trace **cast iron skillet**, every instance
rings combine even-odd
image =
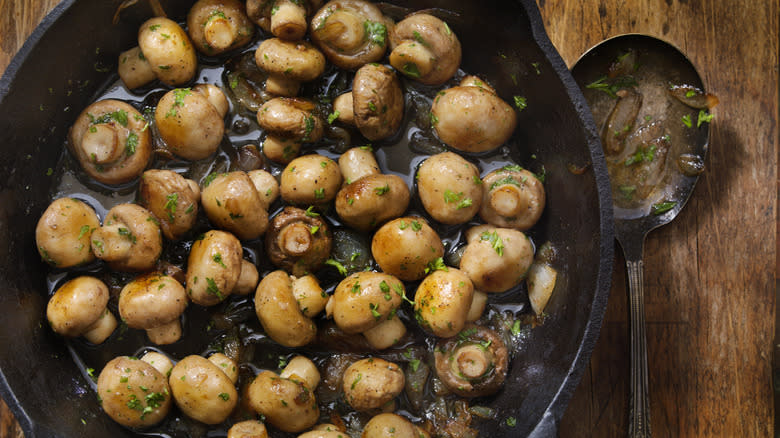
[[[524,95],[530,107],[521,113],[515,139],[525,147],[515,153],[521,164],[534,160],[546,166],[548,202],[545,213],[535,232],[538,242],[550,240],[559,244],[558,269],[562,274],[547,310],[550,316],[544,325],[531,331],[530,340],[512,363],[505,389],[485,402],[498,411],[498,421],[480,423],[481,436],[555,436],[560,420],[587,364],[598,335],[607,301],[613,258],[613,221],[608,178],[596,130],[584,98],[546,35],[534,0],[504,1],[402,0],[396,3],[417,9],[437,7],[459,13],[450,23],[463,44],[463,70],[484,73],[502,97]],[[113,73],[118,52],[133,46],[138,27],[152,12],[140,5],[124,12],[121,24],[109,24],[120,0],[65,0],[44,20],[11,63],[0,83],[0,237],[0,308],[4,312],[0,322],[0,391],[14,412],[27,437],[135,436],[103,415],[93,394],[71,358],[63,341],[48,328],[45,319],[47,269],[34,247],[34,226],[49,202],[52,185],[49,169],[56,166],[68,128],[79,113],[106,84],[116,79]],[[191,1],[172,0],[162,3],[172,18],[182,20]],[[517,419],[517,426],[509,427],[503,419],[511,415]],[[581,176],[567,170],[589,164]]]

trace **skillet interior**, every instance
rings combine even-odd
[[[516,155],[522,164],[532,161],[531,154],[547,169],[548,206],[534,233],[536,242],[553,241],[560,249],[556,266],[562,274],[547,310],[550,316],[544,325],[531,331],[529,341],[513,362],[505,389],[489,401],[501,420],[511,415],[519,420],[513,429],[503,421],[483,423],[481,436],[552,436],[588,361],[600,327],[608,294],[613,252],[612,216],[609,185],[597,135],[588,107],[565,66],[544,33],[541,20],[533,0],[499,1],[406,0],[393,3],[417,9],[435,7],[458,12],[449,22],[463,43],[463,70],[483,73],[503,97],[525,95],[530,107],[521,113],[515,139],[523,147]],[[64,1],[48,16],[15,58],[0,82],[0,164],[4,177],[0,182],[0,255],[0,280],[4,286],[0,301],[4,314],[0,322],[0,341],[5,348],[0,353],[0,389],[28,436],[134,436],[101,413],[95,397],[72,361],[62,339],[54,335],[44,321],[46,301],[45,267],[33,245],[35,224],[48,203],[51,184],[47,170],[56,166],[67,130],[79,113],[115,75],[99,71],[115,67],[116,54],[132,45],[138,26],[150,13],[143,7],[130,8],[119,25],[109,25],[119,0]],[[182,19],[189,1],[169,1],[162,4],[174,19]],[[568,165],[581,166],[592,163],[584,175],[571,174]],[[511,75],[516,73],[519,85],[515,85]],[[538,63],[540,75],[532,64]]]

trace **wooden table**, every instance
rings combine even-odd
[[[737,2],[722,0],[537,0],[550,38],[570,67],[587,48],[606,38],[623,33],[647,33],[669,41],[686,53],[701,72],[706,87],[721,99],[715,110],[707,168],[687,206],[673,223],[649,234],[645,249],[645,281],[652,430],[655,436],[688,437],[692,436],[765,437],[774,435],[772,360],[774,352],[777,258],[777,234],[778,82],[779,0]],[[561,423],[561,437],[627,435],[629,352],[626,280],[622,256],[617,256],[607,315],[592,360]],[[0,0],[0,71],[4,70],[13,54],[56,0]],[[0,438],[23,436],[4,403],[0,408]]]

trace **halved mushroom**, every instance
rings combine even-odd
[[[399,415],[392,413],[382,413],[371,418],[364,428],[362,433],[361,438],[383,438],[387,437],[400,438],[426,438],[429,436],[427,432],[415,425],[405,418]]]
[[[138,205],[132,204],[119,204],[107,212],[103,225],[92,233],[91,240],[92,250],[97,257],[107,262],[112,269],[122,271],[148,271],[154,267],[162,251],[162,238],[160,228],[151,212]]]
[[[378,326],[385,321],[393,319],[405,296],[404,283],[389,274],[366,271],[353,274],[347,277],[339,283],[326,308],[328,316],[332,316],[338,327],[345,333],[362,333]]]
[[[544,185],[533,173],[518,166],[506,166],[488,174],[484,179],[483,189],[484,201],[480,210],[480,217],[488,223],[500,227],[517,229],[523,231],[532,227],[539,219],[543,212],[546,200]]]
[[[180,317],[189,302],[183,286],[171,277],[156,272],[138,277],[124,286],[120,293],[118,308],[122,320],[131,328],[146,330],[151,342],[160,345],[170,344],[179,340],[182,333]]]
[[[403,119],[404,107],[404,99],[399,80],[392,69],[378,64],[366,64],[356,72],[351,93],[352,97],[352,111],[354,123],[358,128],[363,136],[372,141],[384,139],[392,136],[397,132]],[[344,121],[347,119],[338,119]]]
[[[59,198],[51,203],[43,213],[36,226],[36,246],[43,260],[52,266],[59,268],[67,268],[92,262],[95,258],[90,243],[92,232],[100,226],[99,219],[93,208],[81,201],[73,198]]]
[[[239,240],[231,234],[223,231],[211,230],[194,242],[189,253],[186,277],[187,294],[194,303],[204,306],[210,306],[220,303],[232,293],[238,283],[241,274],[243,249]]]
[[[77,159],[82,168],[89,176],[102,183],[114,185],[128,182],[140,175],[149,162],[152,150],[151,139],[146,120],[136,109],[127,103],[111,99],[97,101],[83,110],[70,130],[68,147]]]
[[[287,40],[299,40],[303,38],[307,29],[307,18],[309,14],[317,9],[322,4],[321,0],[278,0],[274,1],[262,0],[247,0],[247,15],[264,30],[271,33],[275,36]]]
[[[238,393],[232,381],[218,366],[205,358],[197,355],[190,355],[179,361],[173,369],[169,379],[172,395],[179,409],[187,416],[203,423],[211,425],[221,423],[230,415],[238,400]]]
[[[481,326],[469,325],[456,336],[446,339],[441,339],[434,350],[435,368],[438,376],[448,389],[458,395],[465,397],[478,397],[492,394],[498,391],[504,383],[508,367],[508,353],[507,348],[500,336],[490,329]]]
[[[418,287],[415,295],[414,304],[415,316],[421,327],[439,337],[444,338],[454,336],[459,333],[466,323],[469,311],[473,300],[474,288],[472,282],[466,274],[456,268],[445,268],[445,270],[437,270],[425,277]]]
[[[313,112],[315,108],[314,103],[308,100],[299,98],[273,98],[264,103],[257,113],[257,121],[261,128],[266,131],[267,135],[263,145],[263,152],[270,160],[281,163],[288,163],[298,155],[302,143],[317,142],[323,137],[323,121]]]
[[[513,133],[517,123],[517,113],[489,87],[478,86],[472,78],[466,78],[459,86],[453,87],[440,92],[434,100],[431,110],[431,117],[434,122],[433,127],[441,141],[454,148],[465,152],[476,153],[489,151],[498,147],[507,141]]]
[[[372,3],[362,0],[333,0],[324,5],[314,16],[311,21],[311,37],[313,41],[325,54],[330,62],[342,69],[354,70],[366,64],[379,61],[384,55],[387,47],[388,28],[392,28],[392,20],[384,16],[379,8]]]
[[[191,7],[187,17],[187,25],[189,34],[197,50],[209,56],[214,56],[240,47],[250,42],[254,34],[254,25],[246,14],[244,3],[238,0],[200,0]]]
[[[195,225],[200,197],[200,189],[195,181],[185,178],[179,174],[170,170],[150,169],[143,173],[138,191],[139,195],[139,204],[146,208],[157,218],[164,236],[171,240],[177,240],[185,234]]]
[[[353,363],[345,370],[342,379],[345,398],[352,408],[359,411],[377,409],[390,402],[403,391],[405,380],[404,373],[398,365],[380,358],[366,358]]]
[[[297,276],[317,271],[324,263],[330,255],[333,243],[332,234],[328,225],[319,215],[310,211],[288,206],[273,218],[265,240],[266,253],[273,264]]]
[[[428,85],[441,85],[451,78],[457,71],[461,60],[461,46],[459,40],[445,22],[431,15],[423,13],[419,13],[408,16],[397,24],[390,33],[390,45],[391,51],[389,59],[392,66],[406,76]]]
[[[101,344],[113,332],[117,325],[117,321],[113,315],[107,308],[109,293],[108,287],[101,281],[96,278],[87,276],[81,276],[70,280],[61,286],[50,299],[47,306],[47,320],[54,331],[62,336],[71,337],[83,336],[90,342],[94,344]]]
[[[309,428],[315,424],[319,417],[319,408],[315,397],[314,388],[309,387],[304,381],[292,378],[284,378],[271,371],[262,371],[254,378],[247,391],[250,405],[256,412],[265,417],[267,422],[284,432],[299,432]]]
[[[472,281],[475,288],[484,292],[504,292],[520,284],[525,278],[533,260],[534,252],[533,246],[525,234],[514,229],[498,228],[487,225],[482,225],[470,229],[467,233],[467,244],[460,261],[460,268]]]
[[[255,51],[255,60],[258,67],[269,74],[266,84],[266,91],[271,94],[291,97],[297,95],[301,82],[310,82],[324,73],[326,63],[323,54],[312,44],[302,41],[285,41],[277,38],[265,39]]]
[[[316,326],[310,317],[306,315],[298,302],[294,293],[294,283],[301,280],[291,276],[283,271],[279,270],[266,275],[258,285],[255,297],[255,307],[257,315],[265,331],[269,337],[283,346],[296,347],[306,345],[315,339],[317,330]]]
[[[383,271],[406,281],[413,281],[421,279],[427,274],[429,266],[444,255],[444,248],[440,237],[428,224],[424,219],[417,217],[403,217],[391,221],[381,227],[374,235],[371,248],[372,254],[377,263]]]
[[[137,428],[149,426],[156,424],[163,420],[171,408],[171,399],[168,381],[165,376],[147,362],[126,356],[121,356],[113,359],[105,365],[98,378],[96,391],[103,410],[116,422],[126,427]]]
[[[138,35],[138,43],[144,58],[148,63],[158,79],[165,84],[172,87],[180,86],[190,81],[195,76],[197,68],[197,60],[195,50],[185,31],[176,22],[164,17],[154,17],[141,24]]]
[[[417,182],[419,195],[425,209],[433,218],[442,223],[449,224],[460,224],[465,223],[472,219],[479,210],[482,202],[482,184],[477,167],[453,152],[445,152],[430,157],[423,162],[417,173]]]
[[[387,174],[372,174],[363,177],[345,186],[338,192],[335,205],[337,213],[344,223],[354,228],[364,231],[372,229],[388,220],[395,218],[403,214],[409,204],[410,196],[408,187],[403,179],[397,175]]]
[[[155,113],[156,126],[161,137],[174,154],[189,160],[200,160],[208,157],[216,151],[224,135],[224,116],[228,109],[228,105],[224,94],[216,87],[209,85],[192,88],[183,88],[171,90],[162,97],[158,103]]]
[[[343,180],[339,167],[336,162],[322,155],[316,154],[310,154],[296,158],[288,164],[282,173],[281,178],[280,191],[282,199],[290,203],[301,205],[324,204],[334,199],[339,191]]]
[[[266,210],[267,206],[251,178],[244,171],[235,171],[225,174],[219,174],[209,178],[208,183],[202,190],[201,201],[205,212],[210,221],[218,227],[229,231],[242,240],[256,239],[266,232],[268,225],[268,214]]]

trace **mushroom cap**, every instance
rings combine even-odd
[[[382,270],[405,281],[414,281],[422,279],[426,274],[426,269],[430,263],[443,256],[444,250],[442,240],[424,219],[417,217],[402,217],[391,221],[382,226],[374,235],[371,247],[372,255]]]
[[[36,226],[36,246],[43,260],[53,266],[60,268],[66,268],[91,262],[96,258],[91,250],[90,239],[92,232],[100,226],[99,218],[93,209],[82,201],[72,198],[59,198],[51,203],[43,213]]]
[[[146,208],[157,218],[164,236],[170,240],[177,240],[194,226],[197,219],[198,208],[200,197],[200,191],[196,183],[171,170],[151,169],[143,173],[139,187],[139,203]]]
[[[467,325],[457,336],[439,340],[434,351],[436,373],[443,383],[454,393],[463,397],[475,397],[493,394],[501,388],[505,380],[508,369],[508,350],[501,337],[492,330],[485,327],[473,325]]]
[[[456,335],[465,325],[473,297],[474,287],[468,276],[460,270],[450,267],[445,270],[437,270],[425,277],[417,288],[414,302],[415,315],[421,327],[437,336],[446,338]]]
[[[322,137],[324,129],[322,120],[313,112],[315,108],[314,103],[306,99],[277,97],[266,101],[257,112],[257,123],[268,133],[282,138],[291,139],[302,142],[318,142]]]
[[[365,271],[353,274],[347,277],[339,283],[330,301],[329,306],[334,320],[340,329],[346,333],[360,333],[375,327],[384,321],[394,317],[396,309],[401,306],[402,300],[405,290],[402,282],[393,276],[385,273]]]
[[[382,438],[390,436],[397,438],[422,438],[424,435],[419,434],[417,427],[404,417],[393,413],[383,413],[372,417],[365,426],[360,438]]]
[[[96,278],[88,276],[80,276],[68,281],[58,288],[49,301],[47,307],[47,319],[53,330],[62,336],[73,337],[79,336],[85,332],[107,312],[106,306],[109,298],[109,291],[107,286],[101,281]]]
[[[150,426],[158,423],[164,419],[170,409],[171,401],[168,379],[151,365],[144,361],[124,356],[120,356],[109,361],[102,370],[97,381],[97,394],[103,409],[113,420],[127,427],[136,428]]]
[[[426,211],[437,221],[446,224],[459,224],[469,222],[479,210],[482,200],[483,185],[477,167],[453,152],[444,152],[430,157],[424,161],[418,170],[416,181],[420,198]]]
[[[489,173],[484,179],[483,190],[484,201],[480,209],[480,217],[490,224],[500,227],[517,229],[523,231],[532,227],[540,218],[543,212],[546,201],[546,196],[543,183],[531,172],[518,166],[508,166]]]
[[[287,206],[271,220],[270,226],[265,239],[266,254],[274,265],[283,269],[296,276],[301,276],[316,271],[321,268],[330,255],[333,243],[333,237],[329,225],[319,216],[314,216],[299,208]]]
[[[461,46],[457,37],[445,22],[434,16],[424,13],[415,13],[398,22],[389,34],[391,51],[390,62],[396,69],[422,83],[429,85],[441,85],[451,78],[458,70],[461,59]],[[412,45],[412,51],[423,50],[422,54],[426,57],[422,62],[431,64],[431,68],[426,72],[421,71],[422,65],[409,68],[409,56],[398,56],[396,49],[405,44]]]
[[[92,249],[96,256],[107,261],[112,269],[122,271],[146,271],[154,267],[162,251],[162,238],[160,228],[151,212],[139,205],[133,204],[119,204],[108,211],[105,217],[103,226],[93,232]],[[124,247],[126,251],[115,252],[114,244]]]
[[[257,316],[267,334],[276,342],[286,347],[299,347],[308,344],[314,340],[316,336],[317,328],[310,318],[304,315],[293,293],[292,288],[293,281],[286,272],[280,270],[271,272],[263,278],[257,288],[255,298],[255,308]]]
[[[154,272],[136,278],[124,286],[120,293],[118,307],[121,318],[130,328],[145,329],[155,328],[177,320],[184,311],[188,303],[188,299],[183,286],[173,278],[160,273]]]
[[[343,179],[338,164],[329,158],[318,154],[310,154],[296,158],[287,165],[281,175],[280,192],[282,199],[290,203],[301,205],[323,204],[329,202],[335,198],[342,184]]]
[[[399,80],[393,70],[385,66],[377,64],[366,64],[356,72],[352,88],[354,121],[363,136],[372,141],[388,138],[398,131],[404,114],[404,99]]]
[[[254,25],[246,14],[245,3],[238,0],[199,0],[191,7],[187,16],[187,28],[192,41],[197,50],[207,55],[214,56],[240,47],[250,42],[254,34]]]
[[[191,300],[197,304],[204,306],[210,306],[222,302],[234,289],[240,277],[243,249],[239,240],[230,233],[217,230],[210,230],[192,244],[188,258],[186,277],[186,287],[187,293]]]
[[[306,82],[314,80],[324,72],[326,63],[325,58],[321,52],[312,44],[304,41],[287,41],[276,38],[271,38],[263,41],[258,47],[255,53],[255,60],[258,67],[270,74],[279,75],[295,81]]]
[[[169,86],[174,87],[182,85],[190,81],[195,75],[197,68],[197,59],[194,47],[186,33],[176,22],[164,17],[154,17],[141,24],[138,35],[138,43],[144,56],[152,67],[159,80]]]
[[[244,171],[236,171],[225,174],[219,174],[202,190],[201,201],[204,210],[210,221],[218,227],[229,231],[242,240],[256,239],[264,233],[268,227],[268,215],[264,202],[250,177]]]
[[[356,410],[361,411],[379,408],[394,399],[404,389],[405,379],[404,374],[398,365],[380,358],[366,358],[353,363],[345,370],[342,378],[343,388],[347,402]]]
[[[276,373],[269,371],[262,371],[257,375],[248,388],[249,404],[254,410],[265,417],[268,423],[285,432],[298,432],[307,429],[316,424],[320,414],[314,392],[307,388],[303,383],[279,377]]]
[[[353,70],[366,64],[378,61],[384,56],[388,42],[387,38],[389,29],[393,26],[392,20],[384,16],[381,11],[375,4],[362,0],[332,0],[320,8],[311,20],[311,39],[324,53],[330,62],[342,69]]]
[[[70,130],[68,147],[77,159],[82,168],[89,176],[102,183],[113,185],[128,182],[140,175],[149,162],[152,150],[151,139],[146,120],[135,108],[124,102],[112,99],[107,99],[93,103],[83,110]]]
[[[474,227],[468,231],[468,242],[461,258],[460,269],[467,274],[474,284],[475,288],[484,292],[504,292],[518,285],[524,280],[533,261],[534,251],[533,245],[525,234],[517,230],[504,228],[497,228],[487,225]]]
[[[220,423],[226,420],[238,402],[238,393],[232,381],[218,366],[205,358],[197,355],[190,355],[179,361],[173,368],[169,379],[172,395],[177,405],[185,415],[203,423],[211,425]]]
[[[369,174],[343,187],[336,196],[336,211],[343,222],[352,227],[366,232],[387,221],[402,215],[410,203],[410,192],[404,180],[400,176],[389,174]]]
[[[246,420],[233,424],[227,432],[227,438],[268,438],[267,430],[264,424],[257,420]]]
[[[222,115],[205,94],[196,92],[189,88],[179,88],[167,92],[160,100],[155,111],[155,120],[160,136],[174,154],[188,160],[200,160],[208,157],[216,151],[222,140],[224,133],[224,121]]]

